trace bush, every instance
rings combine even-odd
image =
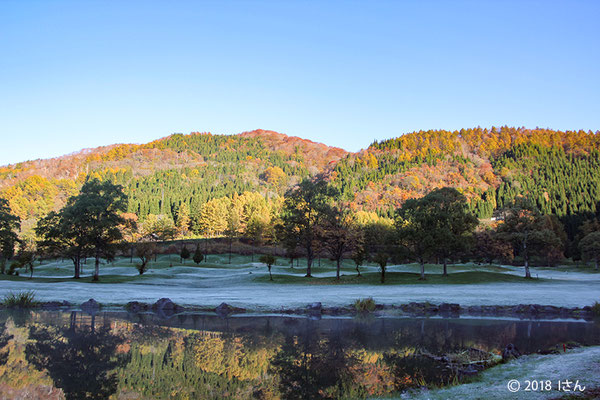
[[[204,260],[204,256],[199,249],[198,247],[195,252],[193,257],[193,261],[197,264],[199,264]]]
[[[181,251],[180,256],[183,262],[184,263],[190,256],[191,255],[189,250],[184,246]]]
[[[24,291],[16,293],[11,292],[6,295],[5,296],[2,302],[3,305],[7,307],[12,307],[27,308],[34,307],[39,304],[35,299],[35,292],[31,291]]]
[[[275,256],[269,254],[267,255],[261,255],[259,258],[259,262],[266,264],[269,268],[276,262]]]
[[[370,298],[362,299],[358,299],[354,302],[354,306],[357,311],[360,312],[370,312],[374,311],[376,307],[376,303],[372,297],[368,297]]]
[[[271,270],[272,265],[276,262],[276,258],[272,255],[268,254],[267,255],[263,255],[259,257],[259,261],[262,263],[266,264],[268,268],[270,280],[272,281],[273,280]]]

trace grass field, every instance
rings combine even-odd
[[[230,264],[228,254],[208,255],[206,261],[196,265],[191,259],[183,263],[177,255],[161,255],[149,263],[148,270],[141,276],[136,269],[137,259],[117,258],[113,263],[102,263],[100,270],[100,283],[154,283],[158,280],[163,280],[167,285],[169,280],[176,279],[181,277],[208,280],[212,278],[222,280],[228,277],[239,280],[241,274],[248,275],[247,283],[271,283],[265,266],[258,262],[258,256],[232,255]],[[420,266],[415,264],[392,265],[387,267],[385,284],[392,285],[423,284],[467,284],[524,282],[522,268],[509,266],[471,264],[448,265],[448,277],[442,276],[443,266],[436,264],[426,264],[426,281],[419,280]],[[340,280],[335,280],[335,263],[328,259],[314,260],[312,268],[312,278],[305,278],[306,270],[306,261],[302,259],[294,262],[294,268],[290,265],[289,260],[279,258],[272,269],[274,284],[302,284],[315,285],[348,284],[380,284],[380,268],[370,262],[360,267],[361,277],[357,275],[356,266],[349,260],[343,260]],[[13,275],[0,275],[0,280],[56,283],[70,281],[73,275],[73,266],[70,260],[52,259],[36,263],[33,278],[29,280],[29,274]],[[548,278],[535,279],[537,271],[556,273],[580,272],[592,275],[600,275],[591,267],[567,266],[551,268],[543,267],[534,268],[532,283],[548,281]],[[88,259],[82,266],[81,281],[90,281],[94,266],[94,259]]]
[[[232,255],[231,265],[227,254],[218,255],[210,254],[207,261],[197,265],[190,260],[182,264],[178,256],[162,255],[151,261],[147,272],[140,276],[135,266],[137,259],[119,258],[112,263],[100,265],[100,282],[92,283],[93,261],[89,258],[83,268],[81,280],[73,280],[73,266],[70,260],[44,260],[41,264],[36,263],[33,280],[26,274],[19,276],[0,275],[0,297],[14,291],[33,290],[40,301],[65,300],[78,304],[92,297],[103,304],[121,305],[131,301],[153,302],[162,297],[168,297],[181,305],[216,306],[222,302],[255,310],[271,310],[283,307],[301,307],[316,300],[330,306],[351,304],[358,298],[373,297],[378,304],[395,304],[416,301],[427,301],[432,303],[451,302],[469,305],[543,304],[572,307],[590,305],[599,300],[600,275],[591,268],[532,268],[533,279],[525,279],[522,267],[491,265],[461,264],[448,266],[449,277],[442,277],[442,265],[426,265],[426,281],[418,280],[420,268],[417,264],[395,265],[387,267],[385,284],[381,284],[379,267],[370,263],[360,268],[362,277],[358,277],[353,263],[348,259],[343,263],[341,281],[335,281],[335,264],[327,259],[316,260],[313,266],[313,278],[306,278],[305,260],[300,260],[299,266],[292,268],[286,259],[278,259],[272,270],[275,281],[270,282],[267,267],[258,261],[258,257]]]
[[[497,272],[481,271],[463,271],[459,272],[454,272],[445,277],[441,273],[426,274],[426,281],[419,280],[421,274],[410,272],[386,272],[385,277],[385,284],[392,285],[431,284],[468,284],[505,282],[523,282],[524,278],[516,275]],[[303,276],[284,274],[278,274],[273,276],[274,283],[283,284],[301,284],[303,283],[317,285],[361,284],[370,284],[374,285],[381,284],[381,276],[379,272],[364,272],[359,278],[356,274],[352,275],[342,275],[339,281],[334,277],[319,277],[307,278]],[[253,279],[257,282],[269,282],[269,276],[259,276]],[[546,281],[545,279],[532,279],[531,282],[539,282]]]

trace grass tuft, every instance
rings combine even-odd
[[[357,311],[360,312],[372,312],[376,309],[376,304],[373,298],[369,296],[369,298],[362,299],[358,299],[354,302],[354,306]]]
[[[40,303],[35,300],[35,291],[22,291],[17,293],[11,292],[4,296],[2,303],[5,307],[14,308],[29,308],[37,306]]]

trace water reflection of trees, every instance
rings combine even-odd
[[[9,350],[5,348],[13,337],[12,335],[8,334],[7,329],[5,324],[4,324],[0,326],[0,366],[5,365],[7,362],[9,354]]]
[[[356,368],[359,362],[358,358],[348,350],[348,343],[340,336],[334,335],[327,338],[321,338],[314,335],[303,335],[296,337],[290,335],[286,337],[283,345],[271,362],[272,371],[279,376],[279,389],[283,398],[288,399],[353,399],[366,397],[366,392],[360,381],[356,381]]]
[[[102,399],[118,392],[126,396],[147,398],[258,399],[357,399],[371,397],[385,397],[408,388],[423,385],[438,385],[451,382],[458,372],[438,360],[447,353],[459,354],[472,347],[488,351],[498,351],[508,342],[515,343],[521,350],[553,344],[565,337],[584,342],[586,338],[597,338],[597,328],[592,325],[515,321],[423,320],[396,319],[340,320],[325,319],[317,321],[307,319],[271,317],[222,320],[204,315],[183,317],[169,320],[169,326],[162,326],[154,320],[126,320],[104,316],[104,323],[111,322],[112,332],[106,327],[95,328],[95,316],[55,314],[34,313],[33,317],[17,316],[20,325],[26,322],[30,335],[25,356],[32,366],[46,372],[65,393],[68,399]],[[0,354],[8,342],[0,324]],[[196,329],[178,329],[177,324],[192,325]]]
[[[338,326],[331,322],[306,320],[286,332],[284,341],[271,361],[271,370],[278,378],[278,388],[283,399],[329,399],[362,398],[373,396],[384,396],[418,386],[442,386],[460,380],[468,366],[476,362],[482,364],[493,359],[490,353],[498,353],[507,343],[516,343],[528,352],[554,344],[563,337],[580,338],[587,336],[579,325],[521,321],[500,321],[483,324],[479,321],[427,320],[416,321],[410,319],[405,321],[378,319],[372,321],[340,322]]]
[[[25,354],[27,361],[39,369],[47,370],[57,387],[62,389],[67,399],[106,399],[117,391],[118,381],[116,376],[112,371],[126,360],[116,356],[117,348],[123,341],[122,337],[112,334],[108,326],[96,328],[93,324],[87,327],[80,327],[73,324],[67,328],[31,325],[28,333],[32,342],[27,344]]]
[[[419,353],[419,349],[431,346],[438,350],[441,344],[447,343],[446,335],[435,333],[424,335],[415,334],[415,330],[390,332],[382,329],[383,336],[377,351],[364,345],[367,338],[363,329],[354,329],[352,333],[333,330],[324,335],[315,335],[309,327],[306,332],[293,335],[286,335],[284,343],[271,361],[271,371],[278,376],[280,396],[285,399],[358,399],[373,396],[383,396],[412,387],[424,385],[443,385],[455,379],[456,373],[441,363]]]

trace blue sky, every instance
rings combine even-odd
[[[501,125],[596,130],[600,128],[600,1],[271,1],[42,1],[2,0],[0,10],[0,164],[61,155],[87,147],[126,142],[142,143],[176,132],[207,131],[230,134],[260,128],[278,131],[353,150],[366,147],[375,139],[391,138],[412,130]]]

